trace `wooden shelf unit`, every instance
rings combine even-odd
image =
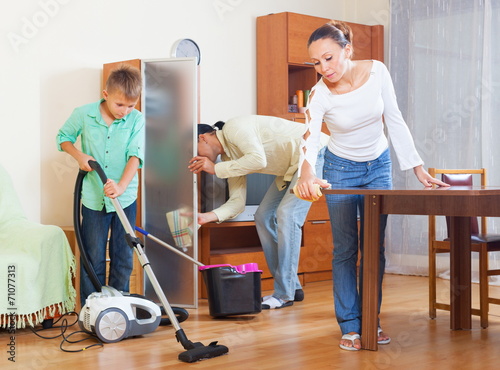
[[[303,114],[292,113],[288,112],[288,105],[296,90],[310,90],[318,80],[318,76],[311,63],[307,49],[307,42],[312,32],[319,27],[330,21],[329,19],[287,12],[257,17],[257,114],[276,116],[292,120],[303,120]],[[370,26],[356,23],[346,22],[352,29],[353,33],[354,59],[375,59],[383,62],[384,55],[383,34],[383,25]]]

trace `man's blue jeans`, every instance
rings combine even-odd
[[[361,313],[363,250],[364,195],[347,195],[331,194],[326,196],[331,223],[334,245],[332,266],[334,301],[336,317],[343,335],[350,332],[361,333]],[[325,153],[324,177],[334,188],[343,188],[388,189],[392,188],[392,165],[388,148],[380,157],[372,161],[364,162],[355,162],[341,158],[328,151]],[[385,265],[384,244],[385,228],[387,221],[387,215],[382,215],[380,222],[380,238],[379,313],[381,301],[381,287]],[[358,231],[357,220],[360,215],[360,232],[359,243],[361,254],[359,286],[358,290],[357,270],[358,252]]]
[[[129,280],[133,265],[133,251],[128,245],[125,238],[125,231],[116,212],[107,213],[105,209],[98,211],[92,210],[82,205],[82,239],[85,250],[92,265],[99,279],[101,286],[106,285],[106,247],[109,239],[109,257],[110,261],[108,281],[107,285],[111,286],[120,291],[129,292]],[[97,291],[90,279],[82,263],[81,262],[80,292],[81,302],[83,306],[87,297],[93,292]],[[135,225],[136,215],[136,201],[129,206],[123,209],[131,225]]]
[[[270,186],[257,210],[255,217],[256,226],[268,267],[274,279],[274,297],[287,301],[294,301],[295,289],[302,289],[297,275],[303,224],[312,203],[299,199],[290,191],[298,180],[296,172],[290,183],[283,189],[279,190],[274,183]],[[323,166],[325,147],[318,154],[316,166],[316,175],[321,176]]]

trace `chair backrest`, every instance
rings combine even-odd
[[[437,174],[441,174],[443,181],[451,185],[460,186],[469,186],[473,185],[473,175],[479,175],[480,177],[481,186],[486,186],[486,168],[478,169],[444,169],[428,168],[428,173],[435,178]],[[435,216],[429,216],[429,240],[430,242],[436,239]],[[471,220],[471,234],[478,234],[479,230],[477,218],[473,217]],[[487,230],[486,225],[486,217],[481,217],[481,233],[486,234]],[[447,219],[447,226],[449,223],[449,219]]]
[[[441,175],[442,181],[450,185],[455,186],[473,186],[473,174],[468,174],[456,173],[452,174],[442,173]],[[479,234],[479,230],[477,217],[471,217],[471,234],[475,235]],[[450,217],[446,216],[446,221],[448,233],[449,238],[450,222]]]

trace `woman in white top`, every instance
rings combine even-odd
[[[309,54],[316,70],[322,77],[312,90],[306,112],[306,123],[308,127],[301,147],[300,178],[297,184],[297,191],[302,198],[313,200],[315,196],[314,184],[327,187],[314,172],[316,154],[322,122],[325,121],[330,132],[322,177],[334,188],[367,188],[388,189],[392,187],[392,170],[387,138],[384,133],[384,122],[391,139],[401,170],[413,169],[419,181],[426,186],[446,184],[430,176],[423,166],[423,162],[416,150],[412,137],[398,107],[391,78],[385,64],[374,60],[353,61],[352,31],[345,23],[333,21],[315,30],[308,41]],[[357,215],[362,215],[359,242],[361,253],[363,249],[363,197],[358,195],[326,195],[334,242],[333,274],[335,313],[343,335],[339,347],[348,350],[359,350],[361,346],[360,338],[361,324],[361,275],[358,283],[356,265],[358,258],[358,236]],[[383,216],[381,220],[380,288],[385,267],[384,246],[384,234],[387,216]],[[378,344],[387,344],[391,340],[379,327]],[[381,301],[381,293],[379,299],[379,310]]]

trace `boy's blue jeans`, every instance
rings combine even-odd
[[[120,291],[129,292],[129,280],[133,267],[133,251],[128,245],[125,238],[125,231],[116,212],[107,213],[105,209],[98,211],[92,210],[82,205],[82,239],[86,253],[100,281],[101,285],[109,285]],[[87,297],[93,292],[97,291],[90,279],[82,263],[81,264],[80,293],[82,307]],[[136,215],[136,201],[129,206],[123,209],[131,225],[135,225]],[[109,235],[109,257],[110,261],[108,283],[106,284],[106,248],[108,240]]]
[[[294,301],[295,289],[302,289],[297,276],[298,266],[302,236],[302,226],[312,203],[298,198],[290,191],[296,183],[298,174],[296,172],[290,183],[285,189],[279,190],[274,183],[270,186],[256,212],[255,217],[256,228],[262,245],[267,264],[274,279],[274,291],[273,296],[287,301]],[[321,176],[322,172],[325,148],[318,153],[316,168],[316,175]]]
[[[331,223],[334,245],[332,266],[334,302],[336,317],[343,335],[350,332],[361,333],[361,313],[363,250],[364,195],[348,195],[330,194],[326,196]],[[380,157],[372,161],[364,162],[355,162],[341,158],[328,151],[325,153],[324,178],[335,188],[357,188],[392,189],[392,165],[388,148]],[[385,268],[384,240],[387,215],[382,215],[380,222],[380,243],[379,304],[379,313],[382,298],[381,289],[382,281]],[[361,254],[359,285],[358,292],[357,266],[358,256],[358,233],[357,218],[360,214],[360,232],[359,243]]]

